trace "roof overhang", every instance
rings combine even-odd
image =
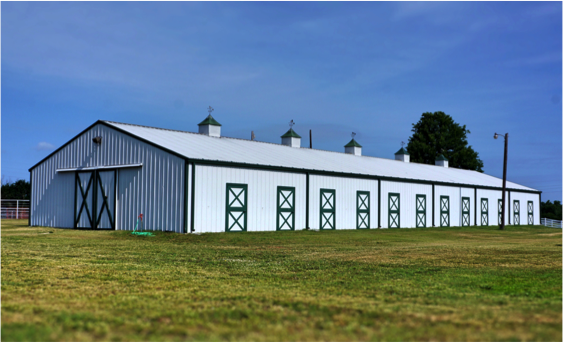
[[[73,172],[103,170],[110,170],[126,168],[131,168],[142,167],[143,163],[139,163],[135,164],[130,164],[112,165],[102,166],[90,167],[68,168],[61,169],[57,169],[56,172]]]

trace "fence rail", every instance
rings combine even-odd
[[[0,217],[3,219],[29,219],[29,208],[30,204],[29,200],[21,200],[1,199]]]
[[[562,221],[560,220],[556,220],[545,218],[541,218],[541,225],[554,228],[562,228]]]

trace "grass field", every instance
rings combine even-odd
[[[138,237],[126,232],[79,231],[26,226],[27,221],[2,220],[2,340],[66,340],[71,341],[94,340],[332,340],[432,340],[436,341],[491,340],[562,341],[562,230],[541,227],[509,227],[502,232],[493,227],[331,231],[309,231],[188,235],[160,233],[153,237]]]

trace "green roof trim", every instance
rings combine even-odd
[[[345,147],[361,147],[359,148],[363,147],[357,142],[353,139],[350,142],[344,146]]]
[[[301,138],[291,127],[285,134],[280,137],[282,138],[286,138],[290,137],[297,138]]]
[[[221,126],[221,124],[216,121],[211,115],[208,115],[208,117],[200,123],[199,122],[198,126],[204,125],[208,125]]]
[[[403,147],[394,154],[396,155],[410,155]]]
[[[447,158],[442,155],[444,154],[440,154],[436,159],[436,161],[448,161],[448,159]]]

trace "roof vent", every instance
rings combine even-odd
[[[220,137],[221,135],[221,124],[216,121],[211,115],[211,112],[214,110],[210,105],[208,109],[209,114],[207,118],[200,123],[198,124],[199,128],[199,133],[202,134],[209,135],[207,136]]]
[[[401,161],[409,163],[410,161],[410,156],[408,152],[402,147],[401,148],[401,149],[395,153],[395,160]]]
[[[360,156],[362,155],[362,146],[357,142],[356,142],[354,138],[356,134],[354,133],[352,133],[352,139],[349,143],[344,146],[345,148],[345,153]]]
[[[448,159],[441,154],[436,158],[435,163],[435,165],[440,166],[447,168],[448,168]]]

